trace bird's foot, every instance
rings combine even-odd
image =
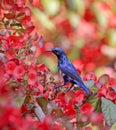
[[[61,87],[65,86],[65,84],[64,84],[57,86],[56,84],[54,87],[57,93],[58,92],[59,92]]]
[[[56,86],[55,84],[54,89],[55,87],[55,92],[59,92],[60,90],[60,86]]]
[[[73,84],[65,91],[68,92],[72,89],[74,85]]]

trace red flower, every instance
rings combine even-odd
[[[4,4],[1,4],[2,8],[6,10],[11,10],[13,8],[14,4],[14,0],[5,0],[1,2]]]
[[[83,104],[80,108],[80,112],[83,114],[89,115],[90,114],[94,111],[94,107],[89,103],[87,103]]]
[[[38,84],[37,87],[38,90],[39,88],[39,92],[42,93],[43,93],[44,89],[42,85],[40,84]]]
[[[16,66],[14,70],[13,76],[17,79],[21,79],[23,76],[25,72],[25,70],[23,66],[21,65],[17,66]]]
[[[77,90],[75,93],[75,98],[73,99],[77,102],[75,103],[82,103],[80,102],[84,101],[84,91],[82,90]]]
[[[89,72],[85,74],[83,78],[85,80],[92,80],[96,81],[97,79],[96,75],[92,72]]]
[[[98,66],[104,65],[105,62],[106,64],[107,59],[105,55],[102,53],[101,49],[103,46],[104,43],[105,45],[105,41],[98,42],[88,41],[81,50],[82,55],[81,59],[85,65],[84,68],[88,71],[93,71],[97,65]],[[99,62],[100,61],[102,62]]]
[[[7,49],[6,56],[7,60],[10,60],[16,58],[15,56],[15,52],[13,50],[9,49],[8,51]]]
[[[34,85],[36,82],[37,78],[36,75],[37,77],[36,72],[34,69],[31,69],[28,74],[28,84],[30,85]]]
[[[91,21],[96,19],[96,17],[93,11],[89,8],[88,7],[85,11],[84,16],[83,16],[86,21]]]
[[[79,23],[77,33],[78,37],[94,37],[92,38],[96,37],[96,31],[97,33],[96,26],[93,22],[88,22],[84,20]]]
[[[110,27],[111,27],[115,28],[116,26],[116,14],[111,14],[113,15],[109,16],[108,22],[109,26]]]
[[[112,100],[116,100],[116,92],[115,91],[111,91],[109,90],[106,95],[105,97],[108,99]]]
[[[11,47],[19,49],[22,47],[23,43],[21,37],[12,35],[13,36],[9,36],[8,39],[8,47]]]
[[[34,30],[35,26],[31,25],[33,26],[30,26],[26,27],[25,33],[30,33]]]
[[[92,130],[92,128],[90,127],[85,127],[85,130]]]
[[[102,113],[94,113],[96,112],[92,113],[90,119],[92,123],[92,124],[96,125],[97,123],[99,125],[103,123],[104,117]]]
[[[111,77],[108,82],[109,85],[113,87],[116,86],[116,79],[112,77]]]
[[[5,72],[4,65],[0,60],[0,85],[2,85],[3,81],[3,76]]]
[[[66,115],[69,116],[75,116],[76,114],[76,110],[74,109],[74,105],[71,105],[69,104],[65,106],[64,109]]]
[[[49,97],[49,91],[46,91],[43,95],[46,99],[47,101]],[[41,90],[40,89],[40,91],[41,91]]]
[[[40,64],[38,65],[37,66],[37,71],[49,72],[49,70],[46,66],[45,64]]]
[[[44,8],[41,0],[31,0],[33,1],[32,4],[33,6],[39,8],[41,10],[45,9]]]
[[[63,33],[67,36],[72,36],[74,30],[73,29],[71,25],[69,20],[67,19],[65,19],[60,21],[58,20],[56,21],[57,27],[58,25],[59,30],[63,31]]]
[[[73,63],[79,73],[80,75],[83,70],[84,66],[84,65],[82,61],[83,60],[77,59],[73,61]]]
[[[74,99],[74,93],[69,91],[70,92],[68,92],[63,96],[65,100],[66,105],[67,104],[70,104],[71,105],[75,103],[73,99]]]
[[[109,80],[109,78],[110,78],[108,74],[103,74],[103,75],[99,77],[98,81],[101,86],[103,86],[107,84]]]
[[[68,92],[64,95],[66,104],[74,105],[78,103],[81,103],[84,99],[84,91],[82,90],[78,90],[74,92],[69,91],[71,92]]]
[[[90,62],[86,63],[85,68],[87,71],[93,71],[94,70],[96,66],[94,62],[92,61],[88,61]]]
[[[0,95],[4,96],[2,95],[8,95],[9,94],[9,90],[10,86],[8,85],[2,85],[1,87],[0,85]],[[1,82],[0,84],[1,85]],[[3,83],[2,82],[2,84],[3,84]]]
[[[31,17],[29,16],[25,16],[22,20],[22,22],[21,20],[22,25],[28,25],[30,23],[31,19]]]
[[[28,108],[27,108],[26,104],[24,104],[20,107],[22,108],[20,109],[22,113],[24,113],[28,112]]]
[[[16,0],[16,4],[20,7],[24,5],[25,5],[26,1],[27,0]]]
[[[2,122],[0,122],[0,129],[5,129],[5,127],[6,125],[9,130],[10,128],[13,129],[14,128],[15,130],[17,126],[18,128],[21,121],[21,114],[19,110],[17,110],[19,109],[8,105],[4,108],[6,109],[3,109],[1,114],[0,115],[0,119],[2,119]]]
[[[16,63],[13,61],[9,61],[6,66],[6,72],[9,74],[13,74],[13,72],[16,66]]]
[[[38,122],[40,123],[38,127],[38,130],[64,130],[62,128],[62,124],[60,122],[52,123],[54,122],[52,118],[53,117],[47,116],[46,116],[43,122]]]
[[[104,96],[105,97],[107,93],[108,89],[105,87],[101,87],[98,92],[98,97],[100,97]]]
[[[97,80],[96,85],[99,89],[100,88],[104,86],[110,87],[109,86],[109,79],[110,79],[109,75],[105,74],[103,74],[103,75],[99,77],[98,82]]]
[[[59,92],[57,95],[56,100],[55,98],[55,102],[59,105],[57,106],[62,107],[66,105],[66,100],[64,96],[65,94],[63,92]]]

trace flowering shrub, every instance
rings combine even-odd
[[[95,125],[99,129],[115,129],[116,123],[116,82],[115,75],[116,65],[114,64],[114,68],[109,67],[104,67],[104,74],[100,76],[97,75],[97,69],[113,59],[114,60],[113,56],[102,50],[107,48],[114,49],[109,46],[110,41],[113,47],[115,41],[114,36],[114,31],[109,28],[116,28],[115,15],[111,10],[111,5],[104,2],[93,2],[86,0],[83,2],[79,1],[80,6],[72,1],[62,1],[61,12],[60,9],[60,1],[48,0],[39,1],[35,0],[1,0],[0,3],[0,120],[1,118],[0,129],[3,130],[7,129],[12,130],[50,130],[82,129],[89,130],[93,129]],[[73,62],[80,74],[87,72],[82,76],[86,86],[91,90],[92,94],[88,95],[78,87],[75,86],[74,89],[68,92],[64,91],[70,86],[70,83],[57,90],[56,91],[55,86],[62,83],[62,79],[60,75],[51,73],[50,69],[40,60],[40,53],[44,58],[47,56],[44,52],[45,49],[51,48],[57,45],[60,40],[60,46],[67,50],[67,54],[74,55],[75,59],[77,57],[74,53],[78,50],[75,50],[76,42],[78,42],[78,46],[80,50],[78,54],[82,58],[73,60]],[[105,16],[105,25],[97,15],[96,10],[100,10]],[[35,13],[41,16],[37,16],[40,21],[40,25],[37,26],[34,17]],[[100,33],[100,27],[105,29],[109,33],[110,37],[105,37],[105,31]],[[67,12],[66,8],[72,10],[71,14],[67,15],[67,18],[62,16]],[[44,22],[45,28],[41,26],[41,19],[44,18]],[[54,62],[49,58],[51,67],[54,67]],[[53,4],[56,8],[51,12],[51,4]],[[42,36],[42,35],[46,36],[46,44]],[[85,7],[85,10],[81,11],[80,7]],[[95,6],[94,13],[91,7]],[[75,19],[78,24],[78,29],[75,23]],[[78,12],[79,16],[76,16],[75,12]],[[84,45],[80,47],[79,42]],[[80,21],[77,21],[78,17],[80,17]],[[69,50],[72,45],[73,50]],[[61,15],[56,16],[58,12]],[[107,21],[110,17],[111,21]],[[38,26],[41,28],[38,31]],[[48,16],[45,15],[46,11]]]

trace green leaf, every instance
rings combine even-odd
[[[116,29],[111,29],[110,31],[109,29],[108,36],[108,44],[112,47],[116,47]]]
[[[40,97],[38,98],[37,99],[37,100],[44,111],[46,110],[48,102],[44,97]]]
[[[43,5],[46,12],[47,13],[52,16],[56,15],[58,12],[60,8],[60,1],[58,0],[42,0],[42,5]]]
[[[86,87],[90,89],[92,93],[96,93],[98,90],[98,86],[97,88],[94,84],[94,80],[87,80],[89,81],[84,81],[85,86],[88,86]]]
[[[100,112],[101,112],[101,106],[100,101],[96,93],[92,95],[88,98],[88,100],[87,101],[91,103],[92,106],[94,106],[95,111]]]
[[[94,80],[87,80],[89,81],[84,81],[84,84],[89,88],[91,88],[94,84]]]
[[[111,130],[116,130],[116,123],[114,123],[111,128]]]
[[[103,97],[102,96],[101,102],[102,100],[102,111],[105,117],[106,121],[106,122],[109,126],[114,125],[112,124],[116,122],[116,105],[111,101]]]
[[[71,0],[66,0],[66,4],[68,7],[68,9],[74,10],[72,9],[77,9],[77,1]]]
[[[107,14],[100,10],[98,9],[100,8],[96,8],[95,4],[92,9],[93,9],[94,13],[96,14],[97,20],[101,28],[105,28],[107,25]]]
[[[97,93],[98,91],[98,87],[94,86],[93,87],[92,85],[91,90],[93,93]]]
[[[24,102],[25,97],[17,96],[16,98],[15,96],[15,101],[18,107],[20,108]]]

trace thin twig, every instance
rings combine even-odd
[[[45,115],[42,109],[36,101],[34,101],[34,112],[39,120],[42,122],[44,121]]]

